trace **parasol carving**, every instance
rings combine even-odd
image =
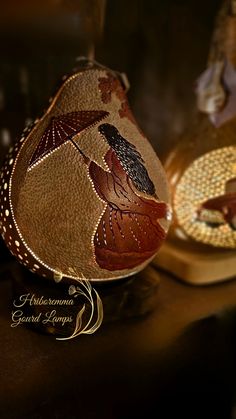
[[[50,154],[60,146],[67,141],[72,139],[72,137],[81,132],[85,129],[92,126],[103,119],[108,116],[108,112],[104,111],[76,111],[78,112],[73,112],[62,115],[56,117],[52,117],[48,126],[44,132],[40,140],[36,149],[31,158],[29,166],[29,170],[30,170],[39,163],[42,159],[46,157]]]

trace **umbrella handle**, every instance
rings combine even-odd
[[[68,138],[72,143],[77,150],[78,150],[82,157],[83,157],[84,163],[88,165],[91,161],[83,152],[79,147],[77,143],[74,141],[72,137],[68,137]]]

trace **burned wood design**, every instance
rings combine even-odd
[[[94,238],[95,254],[98,265],[104,269],[113,270],[132,268],[142,263],[154,255],[162,243],[166,235],[165,231],[158,220],[167,218],[168,209],[166,204],[155,200],[138,195],[138,190],[150,195],[155,192],[154,187],[143,164],[144,163],[139,153],[134,146],[121,137],[117,129],[109,124],[104,124],[99,127],[99,132],[104,135],[111,148],[105,156],[105,160],[111,172],[105,171],[94,162],[89,163],[89,174],[92,180],[95,190],[98,195],[107,205],[98,225]]]
[[[88,172],[96,193],[102,201],[106,203],[106,207],[99,221],[93,240],[96,262],[101,268],[113,271],[132,268],[144,262],[156,253],[166,235],[165,231],[158,220],[166,218],[168,209],[166,203],[156,200],[155,188],[144,165],[144,161],[136,147],[122,137],[117,129],[111,124],[103,124],[98,127],[99,132],[109,145],[110,149],[104,157],[110,172],[103,169],[84,155],[78,143],[72,139],[76,134],[107,116],[107,111],[80,111],[58,116],[51,119],[49,124],[42,136],[30,162],[29,171],[31,169],[67,140],[71,140],[76,148],[84,157],[83,162],[88,165]],[[138,196],[139,191],[148,197]]]
[[[221,225],[226,223],[230,226],[232,230],[236,231],[236,177],[226,183],[225,188],[225,194],[209,199],[202,203],[202,204],[198,211],[197,215],[199,220],[204,222],[212,227],[217,227]]]
[[[72,137],[81,132],[85,129],[92,126],[103,119],[109,114],[105,111],[76,111],[78,112],[73,112],[62,115],[56,117],[52,117],[48,126],[44,132],[32,157],[29,166],[29,171],[46,157],[48,156],[66,141],[71,139]]]
[[[131,179],[137,189],[141,192],[151,195],[155,195],[155,188],[153,182],[152,182],[144,165],[144,161],[134,145],[133,145],[120,135],[117,129],[112,125],[107,123],[99,126],[99,132],[103,135],[110,146],[115,152],[123,168],[127,174]]]
[[[112,94],[114,94],[120,102],[120,108],[118,112],[121,119],[122,118],[126,118],[136,126],[142,136],[143,134],[138,126],[132,113],[124,90],[118,78],[108,73],[107,72],[106,77],[101,77],[98,79],[99,83],[99,89],[101,93],[101,99],[104,104],[109,104],[112,100]]]

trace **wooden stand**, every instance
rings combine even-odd
[[[181,280],[194,285],[200,285],[216,283],[216,282],[223,281],[236,277],[236,251],[218,249],[214,249],[204,245],[199,245],[194,243],[184,242],[177,240],[168,240],[162,247],[153,261],[154,265],[173,274]]]

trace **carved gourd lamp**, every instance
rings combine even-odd
[[[169,269],[183,280],[196,284],[208,283],[233,277],[236,273],[236,133],[236,12],[235,1],[225,1],[217,19],[207,70],[200,77],[197,82],[197,103],[199,112],[195,123],[180,141],[178,146],[169,155],[165,165],[171,189],[173,209],[173,222],[168,243],[158,261],[161,266]],[[168,267],[167,259],[172,257],[172,265]]]
[[[66,77],[43,116],[27,129],[9,152],[1,174],[0,203],[1,207],[0,222],[1,233],[9,249],[16,258],[29,269],[41,276],[58,280],[64,279],[69,281],[84,279],[92,281],[112,280],[131,275],[143,269],[154,256],[165,238],[170,220],[167,183],[164,171],[155,153],[137,124],[129,107],[126,95],[126,85],[124,77],[92,61],[84,60],[70,76]]]

